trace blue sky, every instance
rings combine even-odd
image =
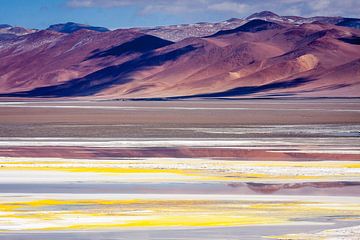
[[[71,21],[88,24],[107,27],[113,29],[140,26],[151,26],[208,21],[212,22],[225,20],[234,17],[245,17],[253,13],[265,10],[269,10],[281,15],[289,15],[312,16],[318,15],[335,16],[360,17],[360,0],[227,0],[223,1],[219,0],[0,0],[0,23],[5,23],[17,26],[21,26],[29,28],[46,28],[51,24]]]

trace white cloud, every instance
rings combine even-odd
[[[85,8],[98,7],[107,8],[132,6],[137,8],[140,14],[178,14],[189,15],[195,12],[206,14],[218,13],[228,17],[239,17],[238,15],[244,17],[253,13],[265,10],[272,11],[280,15],[299,15],[304,16],[327,15],[336,15],[360,17],[360,0],[317,0],[313,1],[307,0],[227,0],[138,0],[67,0],[67,6],[74,8]]]
[[[143,4],[142,7],[141,14],[161,13],[174,14],[182,14],[191,13],[204,10],[203,6],[207,5],[209,0],[174,0],[170,2],[168,1],[158,0],[156,1],[151,1],[151,3],[150,4],[147,0],[147,4]]]
[[[296,15],[311,16],[358,16],[359,18],[360,0],[318,0],[314,1],[304,0],[280,0],[285,7],[284,11],[288,7],[296,9],[300,12]],[[273,3],[276,3],[276,0],[272,0]]]
[[[330,5],[331,4],[330,0],[317,0],[319,1],[315,1],[310,5],[309,5],[312,9],[317,10],[322,10],[327,9]]]
[[[211,5],[208,6],[208,9],[218,11],[232,12],[239,13],[246,13],[249,9],[249,5],[245,4],[246,3],[228,2],[218,2],[220,3],[215,3]]]
[[[77,8],[81,8],[100,7],[108,8],[113,7],[118,7],[130,5],[139,1],[133,0],[135,1],[125,0],[68,0],[67,5],[71,7]]]
[[[174,14],[175,14],[186,12],[190,10],[185,6],[178,5],[174,4],[168,5],[170,4],[159,4],[157,5],[148,5],[144,7],[141,11],[141,14],[145,14],[159,12]]]

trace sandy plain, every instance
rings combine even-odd
[[[167,101],[160,102],[144,101],[1,101],[0,107],[0,237],[6,239],[220,239],[353,239],[358,235],[360,216],[360,99],[335,99],[277,100],[263,99],[259,100]]]

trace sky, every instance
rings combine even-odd
[[[227,0],[223,1],[219,0],[0,0],[0,23],[29,28],[43,29],[52,24],[68,22],[75,22],[98,26],[103,26],[112,29],[145,26],[153,26],[201,22],[216,22],[225,20],[234,17],[239,18],[243,18],[253,13],[265,10],[272,11],[280,15],[319,16],[335,16],[360,17],[360,0]]]

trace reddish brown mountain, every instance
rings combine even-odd
[[[283,20],[283,17],[266,12],[251,16],[240,25],[231,29],[222,30],[207,37],[190,37],[175,43],[158,37],[149,35],[138,29],[101,32],[83,29],[72,33],[62,33],[46,30],[40,31],[10,39],[0,40],[0,91],[2,96],[29,97],[66,97],[109,98],[134,98],[245,97],[360,97],[360,30],[333,24],[317,21],[310,23],[299,23],[303,18],[297,21]]]

